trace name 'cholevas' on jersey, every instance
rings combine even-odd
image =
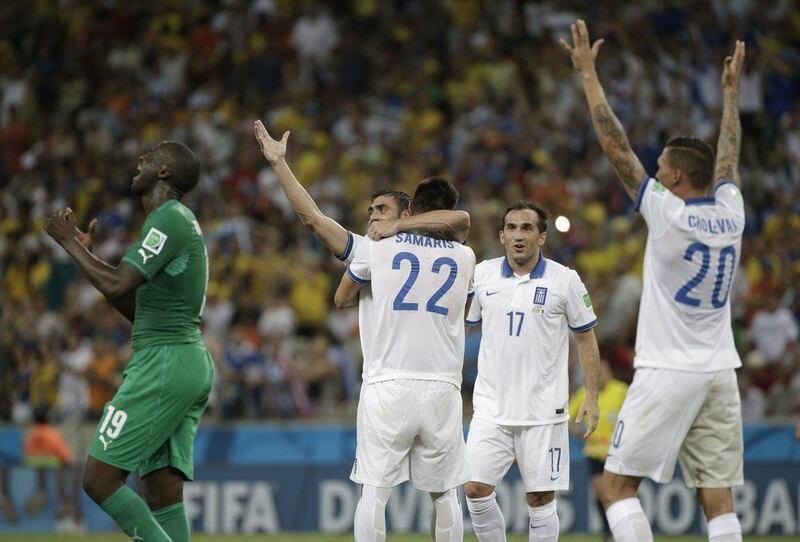
[[[744,204],[740,189],[734,183],[724,182],[717,184],[713,196],[684,200],[674,195],[655,179],[646,177],[640,186],[636,207],[642,214],[649,228],[644,259],[644,276],[636,343],[635,367],[655,367],[700,372],[709,372],[739,367],[741,362],[735,347],[731,324],[730,292],[741,253],[741,245],[745,222]]]

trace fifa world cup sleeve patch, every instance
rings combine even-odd
[[[583,296],[583,300],[584,304],[587,309],[592,307],[592,302],[589,294],[585,293]]]
[[[149,231],[142,243],[142,247],[155,255],[160,254],[167,240],[168,236],[153,226]]]
[[[148,260],[161,253],[166,243],[168,236],[153,226],[149,231],[142,242],[141,245],[137,252],[142,257],[142,264],[146,264]]]

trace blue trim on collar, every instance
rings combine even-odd
[[[711,205],[715,204],[715,197],[709,196],[709,197],[692,198],[685,200],[685,205]]]
[[[645,176],[640,184],[635,205],[635,211],[639,212],[645,192],[649,183],[653,179],[646,174]]]
[[[546,260],[540,252],[538,261],[529,276],[529,278],[534,279],[542,278],[546,269]],[[501,267],[501,273],[504,278],[508,278],[514,276],[514,272],[510,266],[506,257],[504,256]]]
[[[510,277],[514,275],[514,273],[509,264],[507,260],[507,257],[504,257],[502,261],[501,268],[501,272],[502,276],[506,278]]]
[[[343,261],[347,260],[349,256],[353,246],[354,240],[352,232],[348,231],[348,238],[346,246],[344,251],[341,256],[335,256],[338,260]]]
[[[596,326],[598,322],[597,319],[594,320],[586,324],[581,326],[575,327],[570,326],[570,330],[574,332],[579,333],[585,332],[591,329]]]

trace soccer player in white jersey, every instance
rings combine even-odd
[[[619,121],[609,107],[595,69],[595,61],[602,39],[591,44],[585,23],[579,20],[572,28],[573,47],[561,40],[582,80],[597,137],[621,181],[645,219],[649,229],[644,260],[644,283],[637,330],[634,379],[619,415],[605,467],[602,498],[615,541],[652,541],[652,532],[636,495],[642,476],[663,483],[670,480],[678,458],[686,485],[697,488],[697,496],[707,518],[709,540],[716,542],[741,541],[741,527],[734,512],[730,487],[743,484],[743,452],[740,399],[734,369],[742,365],[733,341],[729,292],[739,260],[745,219],[738,169],[741,134],[738,109],[738,81],[745,53],[743,42],[737,42],[734,54],[726,59],[722,79],[724,105],[715,167],[713,150],[701,140],[682,136],[669,141],[658,160],[659,169],[655,178],[649,178],[631,148]]]
[[[351,480],[362,484],[362,494],[357,507],[355,521],[355,538],[357,542],[385,540],[385,507],[394,486],[409,480],[415,488],[429,493],[433,501],[432,533],[436,542],[452,542],[463,540],[463,519],[456,489],[468,480],[462,424],[462,405],[460,389],[464,347],[464,313],[471,291],[476,258],[471,249],[439,235],[424,235],[413,232],[400,232],[377,242],[366,238],[358,247],[353,260],[336,293],[337,307],[347,306],[356,298],[360,287],[370,283],[372,291],[372,326],[368,333],[360,332],[364,348],[366,373],[357,416],[357,452],[351,475]],[[454,208],[459,196],[454,186],[444,179],[433,177],[419,183],[410,205],[410,213]]]
[[[482,335],[478,361],[478,373],[473,395],[474,412],[467,441],[467,455],[471,477],[466,486],[467,501],[475,532],[480,542],[501,542],[506,540],[505,521],[495,499],[495,488],[516,459],[525,485],[530,519],[528,540],[545,542],[558,540],[559,528],[555,491],[569,489],[568,376],[569,334],[573,331],[586,386],[587,394],[576,421],[589,416],[586,438],[594,431],[598,421],[599,352],[593,328],[598,323],[587,290],[576,272],[543,256],[541,250],[547,235],[547,213],[535,204],[521,202],[506,209],[499,234],[506,256],[481,262],[475,272],[475,293],[466,323],[470,325],[481,325]]]
[[[263,154],[274,170],[281,187],[303,224],[317,235],[335,256],[349,266],[357,250],[366,237],[347,231],[335,221],[322,213],[312,198],[295,177],[285,160],[289,132],[285,132],[280,142],[271,137],[261,121],[256,121],[254,126],[256,138]],[[402,230],[414,230],[420,232],[444,232],[450,239],[462,243],[466,238],[470,225],[470,217],[466,212],[449,209],[432,210],[428,212],[409,214],[410,197],[403,192],[384,189],[373,193],[368,210],[369,220],[369,235],[375,239],[379,227],[382,235],[391,236]],[[364,361],[362,379],[365,385],[368,381],[371,370],[369,348],[379,330],[373,317],[371,288],[367,285],[358,290],[359,323]],[[383,509],[389,494],[385,490],[365,487],[367,498],[381,499],[386,494],[380,513],[374,515],[375,522],[383,526],[375,530],[370,526],[356,533],[358,540],[382,540],[385,535],[385,517]],[[370,522],[371,510],[362,505],[358,510],[361,523]],[[358,408],[358,419],[365,417],[366,402],[360,398]],[[452,502],[449,495],[441,500],[440,506],[451,506]],[[357,426],[357,439],[362,440],[362,429]],[[362,386],[363,397],[366,386]],[[443,513],[442,521],[448,516]]]

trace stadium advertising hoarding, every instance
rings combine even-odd
[[[336,533],[351,531],[359,487],[348,480],[349,465],[272,467],[252,466],[206,465],[198,474],[198,479],[185,487],[185,505],[194,533],[275,533],[285,531],[313,531]],[[800,534],[800,467],[795,463],[755,463],[746,464],[746,484],[733,491],[744,534]],[[667,534],[702,533],[702,515],[692,492],[677,478],[668,484],[658,485],[645,481],[640,491],[643,507],[656,532]],[[568,493],[560,493],[558,499],[562,532],[595,532],[601,529],[600,515],[594,506],[586,466],[577,462],[572,468],[572,490]],[[394,491],[387,507],[387,523],[392,532],[428,532],[431,502],[426,494],[404,485]],[[522,482],[515,468],[497,490],[498,501],[510,530],[517,533],[527,533],[528,515]],[[34,517],[24,517],[19,525],[12,527],[0,519],[0,534],[16,531],[51,532],[54,528],[54,486],[50,485],[50,505]],[[35,475],[29,469],[18,467],[11,471],[12,493],[19,512],[34,486]],[[116,529],[110,519],[84,496],[83,505],[90,531],[110,531]],[[464,505],[465,521],[468,530],[469,518]]]
[[[220,533],[248,533],[293,531],[350,532],[359,490],[348,478],[355,447],[355,432],[351,426],[243,426],[200,429],[195,452],[197,480],[184,488],[186,510],[195,532]],[[795,440],[793,426],[751,425],[745,427],[745,484],[733,491],[744,534],[800,534],[800,444]],[[49,476],[49,504],[33,517],[25,516],[24,507],[36,484],[36,472],[20,466],[22,433],[14,427],[0,431],[0,465],[10,469],[10,492],[22,522],[12,527],[0,515],[0,534],[11,532],[52,532],[55,526],[55,480]],[[645,480],[640,490],[643,507],[656,532],[667,534],[700,533],[704,524],[692,490],[685,488],[677,473],[674,481],[660,486]],[[601,519],[590,490],[588,468],[582,457],[580,441],[571,438],[571,491],[559,493],[559,512],[562,532],[595,532],[601,529]],[[428,532],[431,502],[428,496],[405,485],[395,489],[387,507],[387,524],[393,532]],[[528,516],[521,479],[515,466],[497,490],[498,500],[510,531],[527,533]],[[89,531],[115,531],[112,520],[84,495],[82,503]],[[463,505],[468,530],[468,513]]]

